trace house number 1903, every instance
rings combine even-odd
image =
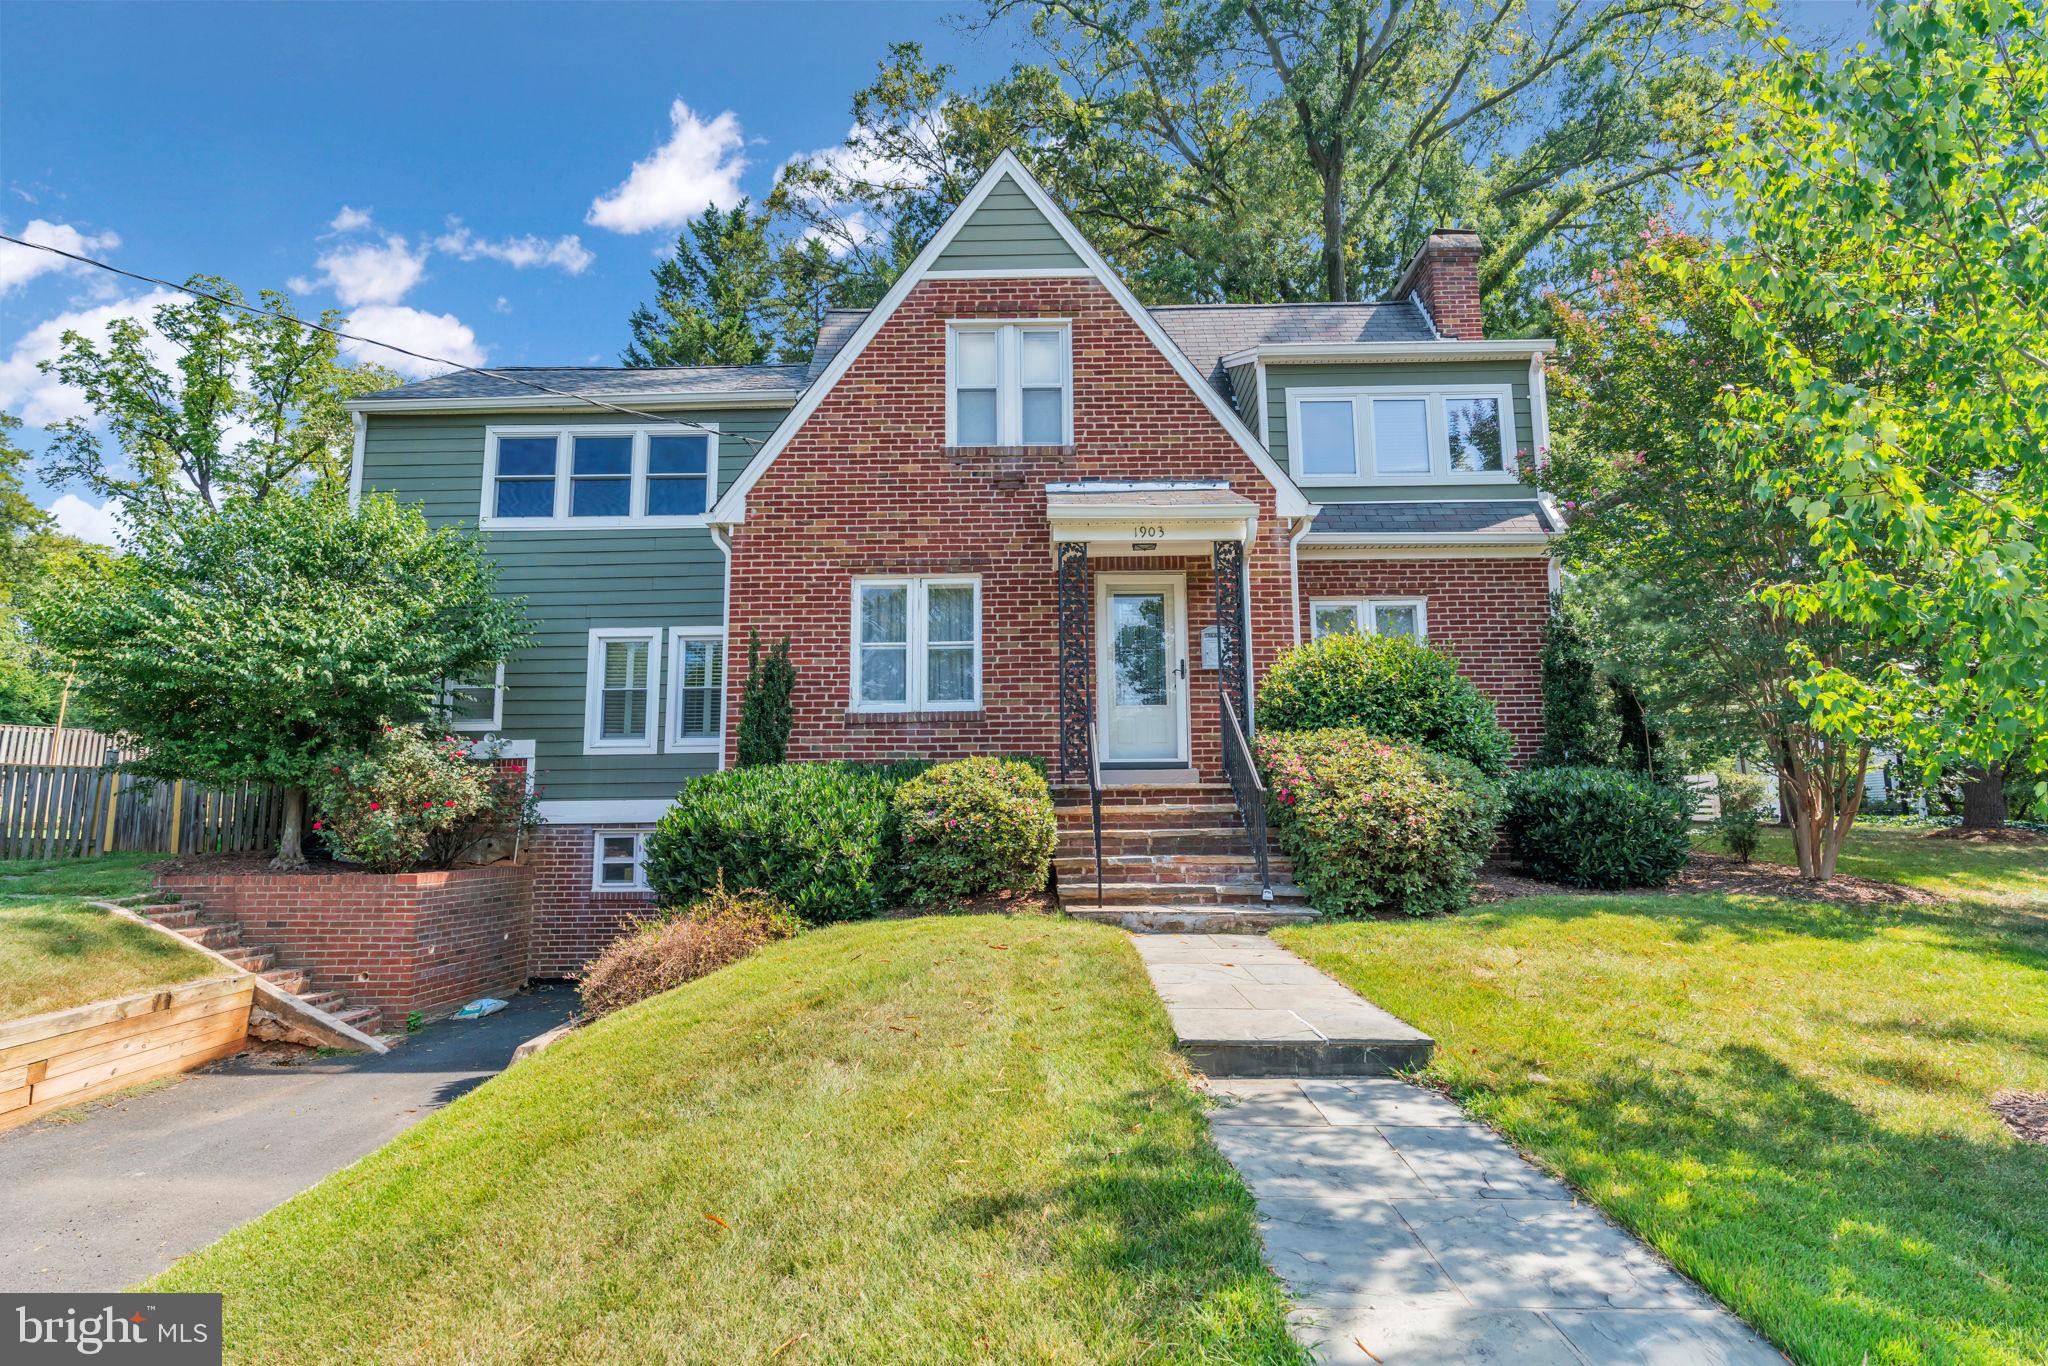
[[[1133,538],[1139,540],[1149,540],[1156,541],[1164,538],[1165,530],[1163,526],[1138,525],[1133,528]]]

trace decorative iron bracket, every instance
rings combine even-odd
[[[1241,717],[1249,717],[1247,650],[1247,626],[1243,584],[1243,545],[1235,541],[1217,541],[1212,543],[1218,638],[1219,681],[1234,702]]]
[[[1058,673],[1060,741],[1060,780],[1067,783],[1076,772],[1085,778],[1090,770],[1089,729],[1092,718],[1090,627],[1090,588],[1086,542],[1059,542],[1056,549],[1058,600]]]

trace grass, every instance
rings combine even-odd
[[[123,897],[146,889],[150,878],[143,868],[164,856],[123,854],[88,860],[0,860],[0,1020],[16,1019],[203,977],[220,970],[212,960],[157,932],[114,917],[83,899]]]
[[[961,916],[821,929],[590,1026],[469,1094],[374,1155],[165,1272],[152,1289],[225,1293],[227,1359],[237,1362],[1049,1361],[1294,1362],[1282,1295],[1261,1261],[1249,1193],[1210,1145],[1199,1103],[1171,1059],[1167,1021],[1120,932],[1050,919]]]
[[[1329,924],[1275,936],[1439,1041],[1431,1077],[1644,1238],[1802,1362],[2011,1363],[2048,1361],[2048,1149],[2018,1142],[1985,1104],[1998,1089],[2048,1089],[2048,849],[1960,845],[1890,830],[1854,834],[1842,870],[1913,883],[1947,899],[1937,905],[1854,909],[1738,896],[1531,897],[1428,922]]]

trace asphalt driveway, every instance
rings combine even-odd
[[[518,1044],[561,1023],[575,1008],[574,988],[564,984],[543,984],[514,996],[506,1009],[479,1021],[433,1023],[382,1056],[348,1055],[309,1059],[288,1067],[244,1055],[187,1076],[171,1085],[0,1134],[0,1185],[6,1213],[0,1219],[0,1291],[114,1291],[132,1285],[385,1144],[414,1123],[504,1069]]]

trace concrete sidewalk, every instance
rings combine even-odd
[[[424,1117],[504,1069],[516,1045],[561,1023],[576,1007],[573,987],[552,983],[520,993],[505,1010],[478,1021],[434,1023],[383,1055],[313,1058],[288,1068],[246,1055],[186,1076],[169,1086],[42,1121],[0,1136],[0,1189],[5,1191],[6,1218],[0,1221],[0,1291],[113,1291],[132,1285],[378,1148]]]

